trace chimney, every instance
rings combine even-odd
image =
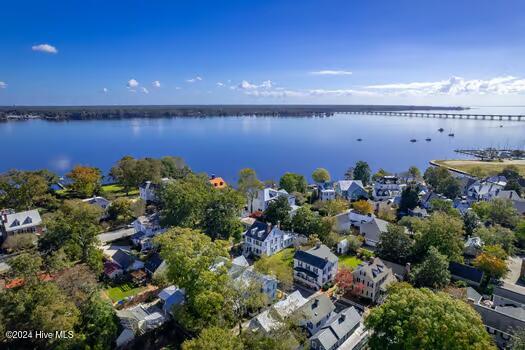
[[[272,224],[269,222],[267,222],[266,232],[269,233],[272,229]]]
[[[316,249],[317,248],[320,248],[321,244],[321,243],[318,239],[315,244]]]
[[[320,299],[316,298],[313,303],[312,305],[312,309],[313,309],[317,308],[319,303],[319,300]]]
[[[339,323],[341,323],[345,321],[346,315],[343,313],[341,313],[339,319]]]
[[[279,221],[278,219],[276,226],[279,230],[281,226],[281,224],[280,219]]]

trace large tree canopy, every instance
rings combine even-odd
[[[471,350],[495,349],[490,336],[486,331],[478,313],[466,303],[441,292],[435,293],[428,289],[405,288],[394,288],[391,293],[383,304],[373,309],[365,321],[365,325],[373,331],[370,338],[369,345],[372,349],[410,349],[429,350],[440,349]]]

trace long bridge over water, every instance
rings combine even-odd
[[[493,114],[468,114],[457,113],[427,112],[414,112],[392,111],[349,111],[345,112],[338,112],[345,114],[365,114],[370,115],[393,116],[413,117],[428,118],[455,119],[489,120],[514,121],[525,121],[525,115],[515,115]]]

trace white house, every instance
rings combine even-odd
[[[42,220],[39,214],[38,210],[32,210],[19,212],[9,211],[6,210],[0,213],[0,238],[5,238],[9,235],[23,233],[34,233],[38,235],[43,232]]]
[[[351,209],[346,211],[335,216],[334,229],[338,232],[348,232],[352,227],[359,228],[363,224],[372,221],[374,217],[372,214],[362,214],[355,210]]]
[[[160,217],[158,213],[147,216],[141,216],[136,219],[132,224],[134,229],[136,233],[141,232],[145,234],[146,236],[150,237],[163,232],[166,230],[162,228],[160,224]]]
[[[477,181],[468,187],[467,192],[467,197],[476,200],[489,200],[497,195],[498,192],[504,189],[504,185],[502,185],[497,183]]]
[[[396,176],[388,175],[389,176],[384,176],[378,180],[374,182],[373,187],[373,198],[376,200],[385,200],[392,199],[400,195],[404,187]]]
[[[299,325],[305,328],[311,336],[317,333],[330,319],[333,315],[336,307],[327,295],[323,294],[319,294],[312,297],[311,299],[295,312],[295,316],[299,319]]]
[[[251,212],[261,211],[265,211],[270,203],[279,197],[283,196],[286,197],[290,206],[295,206],[295,196],[291,195],[283,189],[278,190],[271,188],[265,188],[257,192],[253,199],[250,199],[248,205],[248,210]]]
[[[238,265],[232,262],[232,266],[228,272],[232,280],[236,283],[242,284],[247,286],[252,283],[256,283],[260,286],[261,290],[267,297],[269,302],[273,301],[276,297],[278,283],[277,279],[272,276],[262,274],[254,271],[253,266]]]
[[[363,344],[366,339],[367,335],[365,332],[360,331],[362,328],[362,317],[354,307],[349,307],[332,316],[321,329],[310,338],[310,345],[313,350],[334,350],[339,348],[344,349],[357,349],[359,345]],[[346,343],[350,344],[351,340],[358,346],[352,347],[345,347]]]
[[[243,254],[247,256],[252,254],[258,256],[270,256],[284,249],[293,245],[295,235],[290,232],[286,232],[280,229],[279,225],[273,225],[269,223],[265,223],[257,221],[244,233]]]
[[[315,247],[305,251],[299,250],[295,252],[293,265],[294,267],[294,281],[307,286],[311,288],[318,289],[328,283],[333,281],[337,272],[338,266],[338,259],[326,245],[318,243]]]
[[[321,184],[318,184],[318,192],[319,200],[324,201],[332,200],[336,199],[336,192],[332,184],[333,183],[325,183]]]
[[[146,202],[154,202],[158,201],[158,198],[157,193],[159,189],[162,185],[167,183],[170,179],[168,178],[162,178],[160,184],[153,183],[152,181],[147,181],[140,185],[139,188],[139,192],[140,198]]]

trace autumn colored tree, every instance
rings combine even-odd
[[[353,203],[352,204],[352,208],[362,215],[367,215],[372,213],[373,212],[373,208],[371,204],[368,201],[364,200],[360,200]]]
[[[75,192],[84,197],[91,197],[100,187],[101,177],[101,173],[100,169],[92,167],[76,165],[66,176],[71,182],[70,188]]]
[[[477,256],[473,263],[473,265],[480,269],[485,273],[487,277],[497,279],[504,278],[508,271],[505,259],[506,259],[507,255],[505,251],[501,246],[498,245],[484,246],[483,252]]]
[[[347,292],[351,290],[354,285],[353,277],[352,272],[349,268],[342,267],[338,269],[338,270],[335,277],[335,282],[338,288],[338,291],[340,291],[342,295],[346,294]]]

